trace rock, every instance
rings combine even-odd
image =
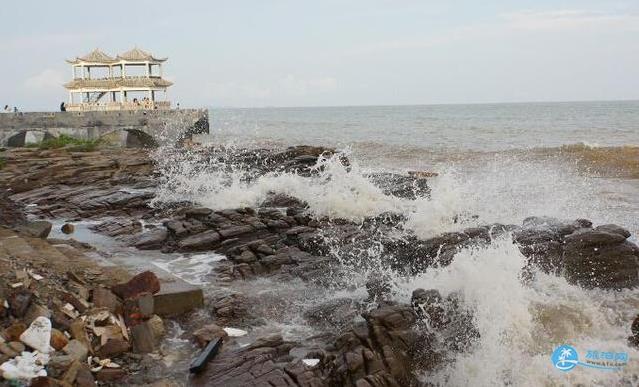
[[[184,214],[188,218],[198,218],[205,217],[213,212],[213,210],[208,208],[202,207],[196,207],[194,208],[190,208],[186,210]]]
[[[219,233],[222,237],[226,238],[230,238],[244,234],[249,233],[253,231],[253,227],[246,225],[241,225],[237,226],[233,226],[219,230]]]
[[[600,287],[606,289],[616,289],[631,288],[639,286],[639,247],[627,240],[624,231],[615,232],[598,230],[580,230],[566,237],[563,252],[563,274],[570,283],[578,284],[586,288]],[[610,230],[611,226],[607,224],[606,229]]]
[[[29,324],[34,321],[38,317],[44,317],[51,318],[51,313],[49,309],[45,307],[35,303],[31,303],[26,313],[25,312],[24,320]]]
[[[631,325],[631,331],[632,335],[628,338],[628,342],[630,346],[637,348],[639,348],[639,315],[637,315],[637,316],[634,320]]]
[[[349,298],[335,298],[309,308],[304,314],[304,318],[313,324],[319,325],[335,329],[341,329],[353,322],[353,320],[359,317],[364,308],[354,300]]]
[[[62,376],[69,368],[74,361],[72,357],[66,354],[54,353],[50,359],[48,365],[47,364],[48,375],[57,378],[61,378]]]
[[[205,346],[212,340],[219,338],[224,338],[228,337],[227,332],[221,327],[215,324],[209,324],[200,328],[193,333],[193,336],[197,344],[201,347]]]
[[[83,366],[83,364],[78,360],[76,359],[71,361],[71,363],[61,379],[65,382],[71,384],[76,380],[78,372]],[[72,358],[71,356],[68,357]]]
[[[601,231],[620,235],[625,238],[631,237],[631,233],[626,229],[614,224],[608,224],[604,225],[596,226],[595,231]]]
[[[51,339],[51,321],[45,317],[37,317],[31,324],[20,336],[20,341],[21,341],[30,347],[44,354],[49,353],[51,349],[50,343]]]
[[[68,339],[62,332],[57,329],[52,329],[51,333],[51,337],[50,344],[56,351],[60,351],[61,350],[67,345],[69,340]]]
[[[32,221],[18,228],[18,231],[24,234],[34,237],[45,239],[47,238],[52,228],[52,223],[45,221]]]
[[[131,327],[131,338],[133,346],[133,350],[137,353],[152,353],[155,349],[155,340],[153,336],[153,333],[149,325],[143,323]]]
[[[69,328],[69,332],[72,338],[77,340],[84,344],[87,349],[91,347],[90,341],[87,333],[84,321],[80,319],[76,319],[70,324]]]
[[[33,293],[30,291],[25,289],[21,289],[10,294],[8,301],[10,308],[11,314],[15,317],[19,318],[23,317],[26,313],[33,299]]]
[[[133,244],[137,248],[143,250],[147,250],[160,249],[163,245],[168,236],[168,231],[164,228],[159,228],[147,232],[142,234],[137,239]]]
[[[131,326],[139,323],[149,318],[154,313],[154,296],[149,293],[141,293],[135,298],[126,299],[123,306],[124,310],[124,316],[127,326]]]
[[[159,344],[166,333],[166,330],[162,318],[157,315],[154,315],[146,321],[150,328],[156,344]]]
[[[100,382],[112,382],[121,379],[126,376],[126,372],[120,368],[104,368],[96,373],[96,380]]]
[[[154,294],[160,291],[160,283],[158,278],[152,271],[145,271],[133,277],[131,280],[126,283],[115,285],[111,289],[116,295],[123,299],[134,298],[141,294],[146,292]]]
[[[163,284],[159,293],[155,294],[154,299],[154,313],[162,317],[172,317],[180,315],[203,306],[204,302],[203,292],[201,288],[187,283],[183,281],[172,281]]]
[[[8,341],[15,341],[19,340],[21,334],[27,329],[27,325],[20,321],[15,322],[3,331],[3,337]]]
[[[211,249],[218,245],[222,238],[219,233],[213,230],[209,230],[195,235],[190,236],[180,241],[178,244],[179,249],[183,251],[193,251],[206,250]]]
[[[120,304],[115,294],[108,289],[101,287],[97,287],[93,290],[92,297],[92,301],[95,307],[100,308],[105,308],[114,314],[118,308]]]
[[[61,387],[61,384],[56,380],[52,378],[45,376],[40,376],[33,379],[31,379],[30,386],[31,387]]]
[[[70,223],[66,223],[62,226],[61,227],[61,231],[65,234],[71,234],[74,232],[75,228],[76,227],[72,224]]]
[[[95,379],[90,371],[85,365],[78,370],[77,375],[75,381],[77,387],[92,387],[96,385]]]
[[[10,358],[12,358],[20,354],[21,353],[16,351],[7,343],[0,343],[0,352]]]
[[[110,339],[103,345],[97,350],[96,354],[101,358],[105,358],[116,357],[130,350],[130,344],[126,340],[117,338],[115,339]]]
[[[26,349],[24,344],[20,342],[16,341],[12,341],[14,342],[9,342],[8,344],[11,349],[19,354],[20,353],[24,352]]]
[[[87,346],[79,340],[75,339],[69,341],[67,345],[63,349],[63,351],[74,359],[83,362],[87,359],[88,354],[89,350]]]

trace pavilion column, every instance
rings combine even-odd
[[[123,63],[122,65],[122,77],[125,78],[126,78],[126,67]]]
[[[148,78],[150,75],[150,66],[149,62],[145,62],[145,69],[146,77]]]

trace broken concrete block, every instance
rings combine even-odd
[[[203,306],[203,293],[201,288],[189,284],[183,281],[176,280],[171,282],[163,283],[161,291],[154,296],[154,313],[163,317],[171,317],[180,315]]]

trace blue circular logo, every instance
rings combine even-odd
[[[551,357],[551,361],[556,368],[562,371],[569,371],[576,367],[579,363],[578,354],[575,348],[571,346],[567,345],[561,345],[555,349]]]

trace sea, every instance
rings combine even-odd
[[[282,147],[302,144],[333,147],[348,152],[363,170],[404,172],[411,171],[435,172],[458,186],[450,188],[463,197],[469,211],[482,216],[485,221],[519,222],[527,216],[542,215],[565,219],[587,218],[597,223],[617,223],[639,235],[639,109],[639,101],[616,101],[612,102],[558,102],[442,105],[210,109],[211,135],[205,140],[209,143],[257,147]]]
[[[496,223],[520,225],[527,216],[543,216],[569,221],[584,217],[596,225],[615,223],[630,230],[634,244],[639,233],[639,101],[450,105],[221,109],[210,109],[210,133],[198,140],[223,152],[254,148],[284,149],[295,144],[334,147],[340,154],[318,161],[318,177],[306,177],[291,173],[272,173],[258,177],[222,158],[199,159],[180,147],[164,146],[153,152],[162,182],[155,192],[157,202],[187,200],[216,210],[257,205],[272,192],[290,195],[308,203],[308,216],[359,221],[389,211],[402,213],[406,220],[402,231],[423,239],[477,225]],[[101,245],[126,264],[141,258],[201,287],[208,296],[222,291],[244,293],[253,312],[262,317],[261,324],[246,327],[245,346],[262,335],[277,333],[292,341],[303,342],[321,334],[303,318],[306,310],[343,297],[367,304],[366,280],[374,273],[391,279],[392,300],[407,304],[415,288],[436,289],[445,297],[454,294],[472,318],[480,337],[461,354],[438,346],[440,331],[430,344],[443,355],[444,362],[434,370],[415,370],[425,386],[639,386],[639,350],[628,345],[632,322],[639,312],[639,290],[585,289],[567,282],[564,277],[537,272],[533,277],[521,275],[526,259],[508,235],[494,239],[489,245],[462,249],[447,267],[434,267],[415,275],[400,275],[383,264],[389,259],[381,248],[367,250],[362,261],[342,260],[349,253],[332,244],[331,253],[350,282],[327,287],[303,281],[280,281],[267,278],[219,284],[214,269],[224,257],[214,253],[142,255],[140,251],[89,234],[84,241]],[[429,172],[430,197],[411,200],[386,195],[368,179],[371,172],[406,173],[410,171]],[[180,327],[173,327],[174,339],[164,350],[176,360],[169,366],[187,369],[191,348],[188,340],[180,339]],[[624,356],[628,361],[614,370],[602,370],[582,365],[594,353],[603,356]],[[553,353],[566,348],[583,363],[568,371],[559,370]],[[350,163],[346,167],[341,156],[347,156]]]
[[[170,170],[176,182],[169,192],[159,192],[166,199],[188,199],[218,209],[258,204],[269,192],[281,192],[307,201],[311,215],[359,221],[386,211],[403,212],[408,220],[405,227],[419,237],[426,238],[476,224],[520,224],[528,216],[545,216],[562,220],[589,219],[596,225],[615,223],[628,229],[635,244],[639,233],[639,101],[508,103],[497,104],[210,109],[211,132],[202,142],[229,148],[283,148],[295,145],[332,146],[351,160],[348,170],[336,160],[324,160],[321,179],[315,181],[288,174],[245,180],[232,168],[213,173],[177,163]],[[636,288],[617,291],[586,289],[567,283],[563,277],[539,273],[532,282],[522,281],[521,270],[526,260],[509,238],[501,238],[485,247],[462,250],[447,268],[434,268],[413,277],[394,277],[394,300],[407,303],[415,288],[437,289],[443,295],[458,294],[473,315],[480,337],[470,351],[452,355],[449,362],[440,369],[420,375],[425,384],[443,386],[490,386],[639,385],[639,351],[627,345],[631,322],[639,312],[639,292]],[[298,287],[265,281],[245,286],[261,288],[260,292],[287,298],[289,304],[279,317],[272,317],[271,324],[291,339],[302,339],[309,328],[299,315],[308,305],[339,297],[363,298],[365,277],[358,267],[351,267],[353,284],[347,289],[310,292],[305,284]],[[429,199],[410,201],[384,196],[366,177],[369,172],[393,172],[426,171],[437,175],[428,180],[432,191]],[[626,354],[628,364],[612,372],[581,366],[568,372],[557,369],[551,357],[554,350],[568,344],[584,359],[591,353]],[[383,251],[371,252],[371,262],[383,261]],[[453,222],[461,213],[469,222]]]

